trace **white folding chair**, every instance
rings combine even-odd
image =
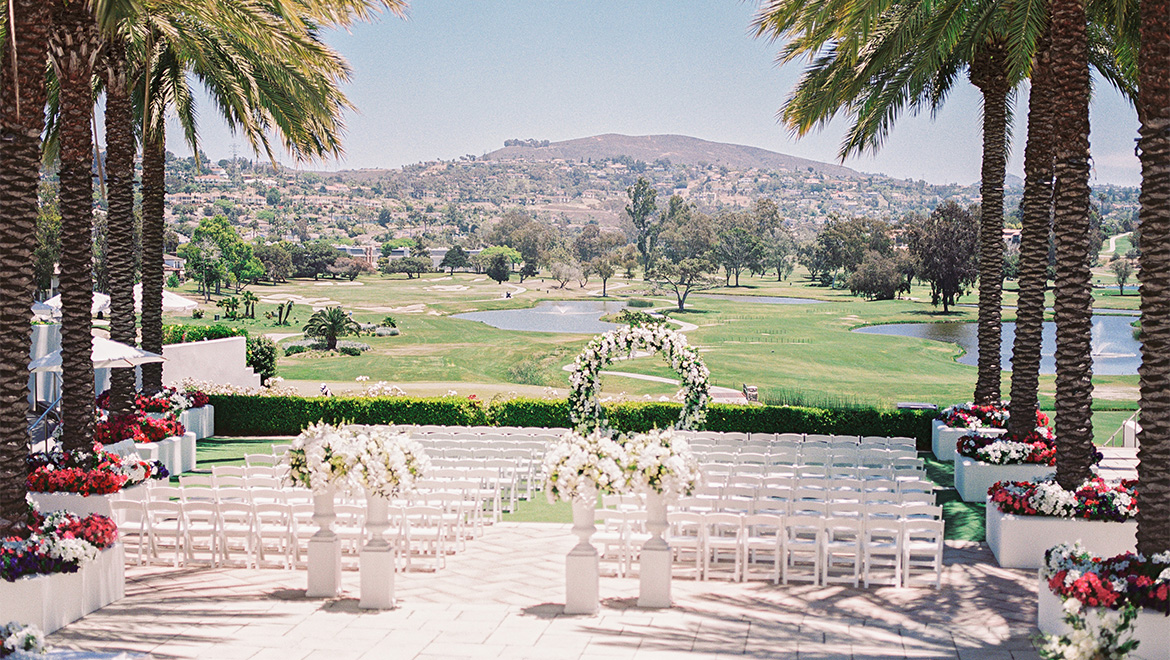
[[[173,566],[178,568],[182,562],[183,550],[183,521],[182,506],[180,502],[168,500],[151,500],[146,501],[147,530],[150,562],[160,559],[160,548],[166,547],[174,550]]]
[[[834,517],[825,518],[822,542],[822,583],[841,582],[851,583],[854,588],[858,586],[861,570],[861,561],[862,519],[857,517],[834,518]],[[845,569],[840,573],[838,569]]]
[[[774,585],[779,583],[783,553],[784,529],[784,520],[780,515],[754,514],[743,518],[743,552],[741,580],[749,580],[758,574],[753,569],[760,565],[767,568],[766,579],[771,579]]]
[[[276,503],[263,503],[254,505],[254,517],[256,529],[256,565],[266,562],[269,553],[279,557],[285,568],[292,568],[296,540],[293,531],[293,511],[291,505]]]
[[[821,543],[823,535],[822,518],[809,516],[795,516],[784,519],[784,536],[782,548],[783,560],[781,567],[781,580],[783,584],[788,584],[794,569],[807,568],[806,578],[813,584],[819,584],[821,573]]]
[[[923,569],[928,579],[933,575],[933,585],[935,589],[940,589],[944,532],[944,522],[940,520],[908,520],[903,522],[902,549],[902,573],[904,586],[911,586],[916,569]]]
[[[186,501],[181,504],[184,554],[184,559],[187,564],[197,561],[196,552],[206,550],[209,556],[208,562],[213,566],[218,563],[219,518],[216,504],[212,502],[198,501]]]
[[[135,500],[111,500],[111,506],[113,515],[118,527],[118,537],[125,547],[130,539],[134,539],[137,557],[136,563],[141,566],[144,562],[144,557],[149,546],[149,520],[146,514],[146,502]]]
[[[702,514],[688,511],[672,511],[667,514],[669,524],[667,541],[671,548],[674,561],[685,565],[690,563],[694,571],[694,580],[701,580],[703,572],[703,559],[705,550],[703,534],[704,529]]]
[[[251,453],[244,456],[246,467],[261,466],[274,466],[278,460],[272,453],[264,454]]]
[[[703,520],[705,543],[703,579],[709,579],[714,571],[730,566],[730,578],[734,581],[739,581],[742,564],[741,540],[743,528],[743,515],[736,513],[703,513]]]
[[[863,575],[865,587],[869,587],[871,583],[877,582],[897,586],[901,585],[902,555],[902,522],[895,520],[871,517],[866,520],[862,546],[863,558]]]
[[[222,501],[218,504],[219,520],[219,552],[221,565],[225,565],[231,561],[231,553],[237,549],[243,552],[245,557],[245,567],[256,567],[254,542],[255,534],[255,525],[253,509],[251,504],[242,502]]]
[[[404,509],[404,544],[407,549],[406,563],[408,569],[417,546],[419,558],[429,556],[433,558],[433,568],[436,572],[445,565],[447,533],[444,523],[443,510],[437,507],[419,506],[409,506]]]

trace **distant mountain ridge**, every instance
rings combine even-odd
[[[617,134],[605,134],[550,143],[545,146],[507,146],[483,155],[482,160],[514,160],[545,161],[559,159],[570,161],[595,160],[625,156],[648,163],[664,158],[676,164],[695,165],[701,163],[724,166],[736,170],[756,168],[763,170],[805,170],[809,168],[818,173],[845,178],[857,178],[870,176],[844,166],[801,158],[756,147],[709,141],[682,135],[660,135],[632,136]]]

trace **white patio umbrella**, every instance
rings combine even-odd
[[[198,303],[165,290],[162,293],[162,308],[164,312],[183,312],[190,311],[198,307]],[[136,311],[141,312],[142,302],[142,286],[140,282],[134,286],[135,305]]]
[[[107,339],[95,336],[93,340],[92,359],[94,368],[116,368],[133,367],[141,364],[166,361],[163,356]],[[30,372],[50,372],[61,371],[61,351],[57,350],[34,360],[28,364]]]
[[[31,308],[34,313],[40,316],[51,317],[61,316],[62,303],[60,293],[42,302],[34,303]],[[110,304],[110,296],[99,292],[94,292],[91,308],[91,315],[108,312]]]

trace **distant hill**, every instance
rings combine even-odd
[[[811,170],[824,174],[846,178],[854,178],[866,176],[848,167],[801,158],[750,146],[714,142],[681,135],[630,136],[617,134],[606,134],[550,143],[545,146],[507,146],[482,156],[483,160],[519,160],[542,161],[561,159],[569,161],[597,160],[624,156],[650,163],[664,158],[676,164],[695,165],[701,163],[725,166],[734,170],[757,168],[763,170]]]

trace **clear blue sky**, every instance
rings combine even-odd
[[[750,36],[750,22],[756,7],[754,0],[598,0],[591,2],[560,0],[414,0],[405,21],[385,14],[378,22],[327,35],[328,42],[350,60],[355,75],[345,91],[360,111],[347,118],[346,158],[309,166],[324,169],[389,167],[494,150],[509,138],[567,139],[603,133],[647,134],[676,133],[712,140],[751,145],[818,160],[834,162],[844,122],[837,121],[826,130],[795,141],[775,120],[776,112],[800,74],[799,64],[777,69],[773,62],[778,46]],[[970,84],[962,81],[939,116],[904,116],[879,154],[851,159],[846,164],[856,169],[933,182],[971,183],[979,179],[980,150],[979,95]],[[1133,152],[1137,116],[1120,96],[1100,83],[1091,116],[1095,182],[1137,185],[1141,170]],[[234,141],[245,155],[245,141],[233,137],[203,99],[203,148],[214,160],[230,156]],[[1021,176],[1027,93],[1018,99],[1015,146],[1008,171]],[[175,130],[167,145],[177,153],[189,153]]]

